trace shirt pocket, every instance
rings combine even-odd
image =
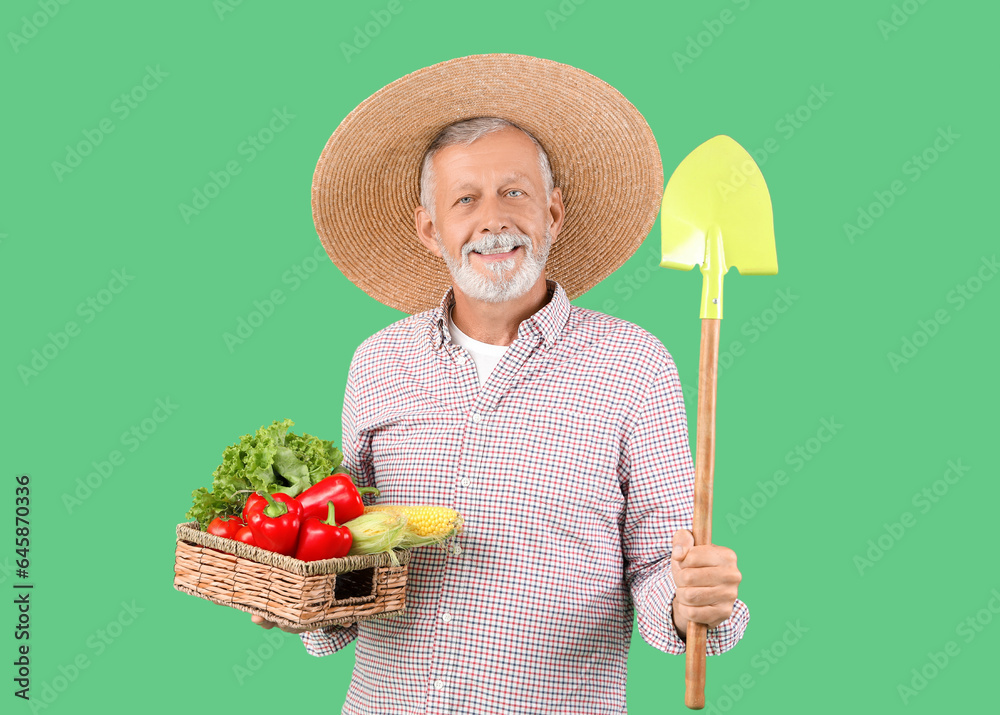
[[[607,520],[610,513],[616,513],[625,505],[617,474],[621,441],[612,421],[599,414],[553,408],[540,408],[521,414],[503,427],[509,435],[509,449],[504,450],[496,464],[491,465],[509,487],[523,490],[524,496],[539,506],[536,511],[552,518]]]
[[[374,484],[380,491],[378,502],[416,505],[423,504],[450,505],[452,484],[457,469],[459,442],[455,434],[461,428],[459,416],[443,411],[422,411],[394,414],[370,428],[372,463],[374,471]]]

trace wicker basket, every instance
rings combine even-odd
[[[280,625],[312,629],[333,625],[347,625],[355,621],[395,616],[405,611],[405,590],[409,550],[307,562],[200,531],[197,521],[177,525],[175,572],[174,586],[177,590],[263,617]]]

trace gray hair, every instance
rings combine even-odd
[[[510,121],[497,117],[475,117],[450,124],[441,130],[425,153],[420,174],[420,203],[429,213],[433,222],[435,218],[435,207],[434,202],[435,180],[432,161],[437,152],[446,147],[461,144],[467,146],[487,134],[510,127],[523,132],[537,148],[539,166],[547,198],[554,190],[554,181],[550,163],[546,151],[533,135]]]

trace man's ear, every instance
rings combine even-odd
[[[565,207],[562,200],[561,188],[556,187],[550,196],[547,219],[549,222],[549,230],[554,244],[562,227],[565,215]]]
[[[422,205],[418,205],[414,211],[415,225],[417,236],[421,243],[434,255],[440,258],[442,255],[440,250],[434,237],[436,230],[429,213]]]

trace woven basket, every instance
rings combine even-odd
[[[312,630],[332,625],[348,625],[355,621],[395,616],[405,611],[405,590],[409,550],[306,562],[201,531],[197,521],[177,525],[177,536],[174,585],[177,590],[256,615],[281,625]]]

